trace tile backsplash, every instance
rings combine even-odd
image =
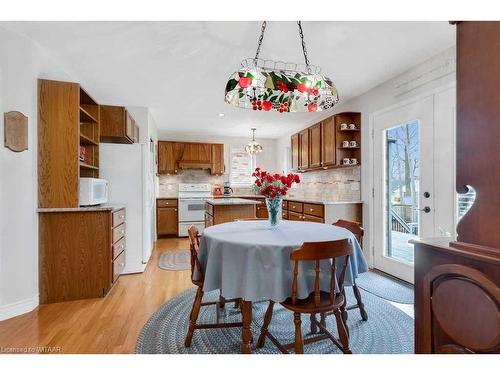
[[[361,200],[360,180],[360,165],[356,167],[315,171],[300,174],[301,178],[301,183],[295,186],[290,190],[289,195],[291,197],[338,201],[357,201]],[[178,197],[178,183],[199,183],[222,184],[229,179],[229,175],[214,176],[203,170],[184,170],[180,174],[171,176],[161,175],[159,178],[159,197]],[[234,194],[252,194],[251,188],[234,188]]]

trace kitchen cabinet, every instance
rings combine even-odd
[[[216,204],[209,202],[205,202],[205,227],[207,227],[228,222],[232,222],[238,219],[251,219],[256,217],[256,203],[251,204],[243,203],[224,203],[224,198],[218,199]]]
[[[335,135],[335,124],[334,117],[331,117],[321,122],[321,167],[328,167],[336,165],[336,158]]]
[[[41,208],[79,207],[79,177],[99,177],[99,105],[83,89],[78,83],[67,82],[39,79],[38,84],[38,203]]]
[[[291,135],[291,156],[292,170],[297,171],[299,166],[299,158],[300,160],[299,151],[299,135],[298,133]]]
[[[220,175],[224,174],[225,170],[224,161],[224,145],[222,144],[212,144],[211,147],[212,152],[211,159],[211,174],[214,175]]]
[[[256,200],[260,201],[260,204],[256,206],[256,217],[259,218],[268,218],[268,213],[266,204],[265,199],[263,199],[261,198]]]
[[[183,150],[183,144],[178,142],[173,142],[160,141],[158,144],[158,174],[166,174],[170,175],[177,174],[179,170],[178,162],[182,156]]]
[[[125,266],[126,240],[126,213],[125,208],[111,208],[101,209],[85,208],[72,210],[40,209],[39,218],[40,288],[40,303],[44,304],[83,299],[104,297],[117,281]]]
[[[178,206],[177,199],[157,199],[157,232],[158,236],[178,236]]]
[[[304,130],[298,133],[299,137],[299,163],[298,170],[303,171],[309,169],[309,129],[304,129]]]
[[[322,164],[322,146],[321,137],[322,133],[321,128],[323,124],[319,123],[314,125],[309,128],[309,168],[319,168]]]
[[[221,175],[225,173],[224,158],[224,144],[184,142],[158,141],[158,174],[178,174],[181,169],[204,169],[209,170],[212,175]]]
[[[330,117],[291,136],[292,170],[303,172],[314,170],[347,167],[359,165],[361,158],[361,113],[357,112],[343,112]],[[344,146],[343,141],[348,141],[350,146]],[[354,129],[348,126],[354,124]],[[344,159],[349,161],[349,163],[344,163]],[[346,124],[343,128],[342,124]]]
[[[139,140],[139,128],[134,119],[125,107],[118,106],[100,105],[100,141],[106,143],[137,143]]]

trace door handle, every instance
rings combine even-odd
[[[425,206],[423,209],[413,208],[415,210],[421,211],[425,213],[427,213],[431,212],[431,208],[429,206]]]

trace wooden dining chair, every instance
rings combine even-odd
[[[363,321],[368,321],[368,316],[365,307],[362,301],[361,294],[354,278],[353,280],[353,285],[352,285],[355,298],[357,303],[353,305],[344,308],[343,313],[344,321],[347,322],[347,310],[359,309]],[[356,222],[341,219],[336,222],[332,225],[344,228],[352,232],[362,248],[363,241],[364,229],[360,224]],[[344,295],[345,297],[345,290]]]
[[[220,323],[219,320],[219,311],[225,302],[235,302],[239,299],[234,299],[226,300],[220,296],[219,301],[209,302],[202,302],[203,294],[204,274],[198,256],[200,237],[199,231],[195,226],[191,225],[188,229],[188,233],[190,244],[191,266],[191,280],[193,284],[197,286],[197,290],[191,311],[190,316],[189,328],[185,340],[185,347],[190,347],[191,345],[193,333],[197,329],[224,328],[242,327],[242,322]],[[210,305],[216,305],[216,323],[204,324],[198,324],[197,321],[201,306],[207,306]]]
[[[264,347],[266,336],[275,344],[282,353],[288,353],[288,349],[295,348],[295,353],[300,354],[304,352],[303,345],[329,338],[343,353],[348,354],[352,353],[349,347],[348,336],[344,322],[342,318],[340,308],[344,303],[343,286],[346,270],[352,250],[352,246],[347,239],[342,240],[319,242],[306,242],[298,249],[292,252],[290,258],[294,263],[291,297],[280,303],[283,307],[294,312],[295,342],[287,344],[282,344],[267,330],[272,319],[274,302],[270,300],[268,308],[265,314],[263,326],[257,343],[257,347]],[[339,339],[335,337],[327,330],[325,322],[322,323],[315,321],[315,326],[320,330],[321,335],[308,338],[303,341],[301,327],[301,314],[324,314],[330,311],[334,312],[336,320]],[[305,261],[315,261],[314,291],[305,299],[298,299],[298,277],[299,263]],[[329,292],[320,290],[320,264],[322,260],[331,260]],[[337,269],[336,260],[339,256],[345,258],[340,270],[340,275],[337,279]]]

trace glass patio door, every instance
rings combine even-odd
[[[433,176],[434,172],[433,147],[433,114],[432,97],[374,116],[374,130],[374,216],[375,220],[374,231],[374,267],[409,282],[413,282],[413,265],[414,261],[413,246],[407,242],[413,238],[433,236],[434,223],[434,205]]]

